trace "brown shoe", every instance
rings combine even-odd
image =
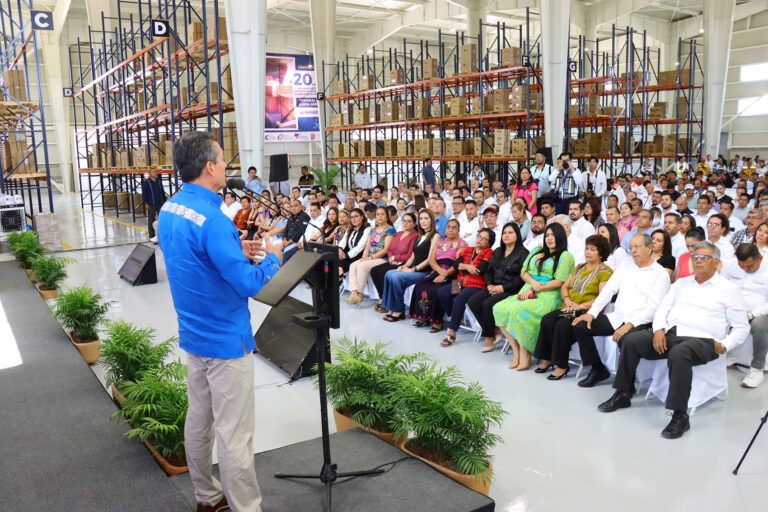
[[[226,496],[223,496],[219,502],[214,505],[208,505],[201,503],[197,503],[196,512],[217,512],[225,510],[229,510],[228,502],[227,501]]]

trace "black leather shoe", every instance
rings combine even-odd
[[[672,419],[666,427],[661,433],[662,437],[669,439],[676,439],[682,437],[683,434],[690,429],[689,416],[687,413],[679,411],[674,411],[672,415]]]
[[[540,374],[546,373],[554,368],[554,364],[550,364],[550,365],[544,368],[538,367],[534,370],[535,373]]]
[[[560,380],[566,377],[567,376],[570,369],[570,367],[569,367],[567,368],[566,368],[564,373],[558,376],[555,376],[554,373],[549,375],[547,378],[547,380],[555,381]]]
[[[605,367],[601,365],[598,369],[593,365],[588,374],[587,377],[578,382],[578,386],[585,388],[594,387],[598,383],[609,378],[611,373]]]
[[[624,408],[629,408],[631,405],[631,393],[626,392],[616,391],[612,397],[598,406],[598,410],[602,412],[614,412],[617,410]]]

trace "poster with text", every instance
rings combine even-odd
[[[316,79],[316,75],[312,55],[268,54],[266,58],[265,133],[265,142],[300,142],[320,140],[320,131]]]

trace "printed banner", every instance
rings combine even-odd
[[[317,95],[316,76],[312,55],[292,55],[268,53],[266,57],[265,134],[265,142],[320,141],[319,115]]]

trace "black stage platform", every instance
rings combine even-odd
[[[340,480],[333,486],[333,511],[339,512],[492,512],[496,509],[494,501],[446,477],[423,462],[408,456],[400,450],[361,430],[356,429],[331,435],[330,439],[333,462],[339,465],[339,471],[354,471],[368,469],[405,458],[382,475],[355,478],[347,481]],[[304,473],[319,472],[322,465],[322,444],[319,438],[254,455],[258,479],[263,495],[262,512],[320,512],[324,509],[325,487],[318,480],[282,480],[272,477],[276,473]],[[171,479],[191,505],[195,503],[192,486],[188,473]],[[214,471],[218,477],[218,466]]]

